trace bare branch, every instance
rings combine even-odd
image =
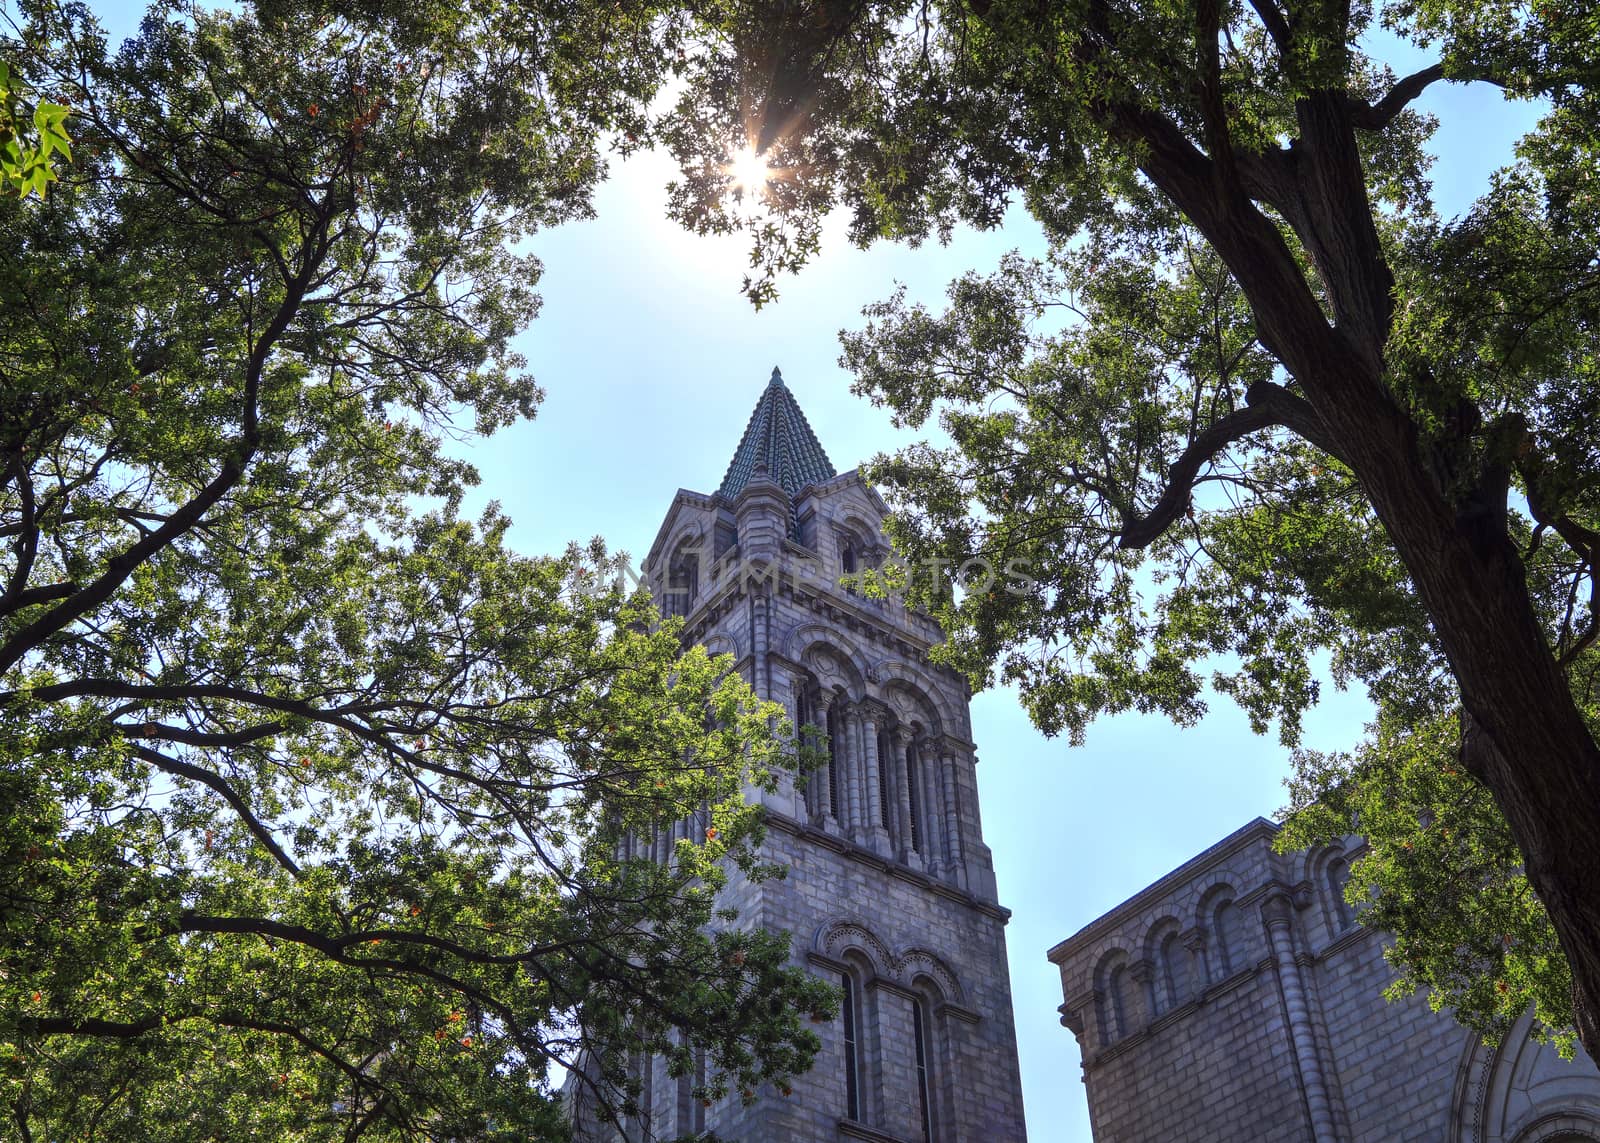
[[[1376,104],[1358,103],[1352,110],[1352,122],[1356,128],[1371,131],[1382,130],[1411,102],[1417,98],[1427,86],[1444,77],[1443,64],[1434,64],[1402,79]]]

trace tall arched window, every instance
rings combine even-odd
[[[844,761],[844,738],[838,700],[829,705],[826,726],[829,744],[828,787],[826,792],[827,804],[830,815],[837,821],[842,819],[840,803],[841,780],[840,771]]]
[[[1342,855],[1336,855],[1327,862],[1325,872],[1330,910],[1330,926],[1335,934],[1342,933],[1350,928],[1354,922],[1350,906],[1345,896],[1345,890],[1349,875],[1348,866]]]
[[[849,1119],[862,1121],[861,1088],[860,1084],[861,1068],[861,1058],[859,1034],[860,1025],[856,982],[850,972],[841,973],[842,989],[842,1041],[846,1102],[845,1113]]]
[[[1096,1002],[1101,1044],[1112,1044],[1130,1032],[1129,1010],[1130,992],[1132,981],[1127,965],[1126,954],[1116,949],[1103,957],[1095,973]]]
[[[906,779],[909,804],[910,848],[920,853],[922,849],[922,825],[920,811],[920,784],[917,779],[917,745],[913,742],[907,745],[904,758],[904,771]]]
[[[890,792],[889,771],[893,756],[893,740],[886,730],[880,730],[878,737],[878,760],[879,808],[880,824],[886,832],[893,833],[892,822],[892,804]]]
[[[1126,963],[1119,963],[1113,967],[1109,976],[1108,988],[1109,1007],[1114,1037],[1119,1039],[1131,1033],[1130,1019],[1132,992],[1132,980],[1131,973]]]
[[[1172,1008],[1186,1003],[1191,995],[1188,951],[1174,927],[1161,941],[1159,951],[1162,981],[1166,991],[1165,1007]]]
[[[669,563],[666,596],[663,611],[671,616],[684,616],[688,614],[698,593],[699,567],[698,555],[692,540],[685,540],[675,551]]]
[[[795,681],[795,722],[798,729],[815,725],[815,704],[813,700],[809,680],[798,676]],[[808,816],[817,814],[816,776],[814,771],[800,788]],[[814,732],[804,734],[804,746],[808,749],[814,749],[818,746]]]
[[[1243,969],[1247,963],[1245,950],[1242,916],[1232,897],[1228,896],[1221,899],[1215,907],[1214,921],[1217,970],[1223,975],[1230,975]]]
[[[930,1006],[926,997],[919,994],[913,1001],[912,1005],[916,1089],[918,1097],[922,1143],[934,1143],[936,1136],[936,1101],[934,1097],[932,1025]]]
[[[704,1049],[692,1049],[690,1069],[677,1078],[676,1125],[678,1133],[686,1135],[702,1132],[705,1128],[705,1103],[696,1090],[703,1088],[705,1081],[705,1060]],[[680,1033],[681,1042],[687,1043],[687,1035]]]

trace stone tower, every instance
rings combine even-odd
[[[981,834],[965,680],[926,661],[941,632],[931,620],[890,600],[873,600],[837,585],[840,575],[874,565],[889,552],[880,528],[885,504],[855,471],[837,473],[775,368],[716,493],[678,491],[644,563],[644,576],[666,612],[686,616],[686,641],[734,655],[738,669],[762,696],[783,703],[797,722],[827,728],[831,757],[806,783],[765,797],[769,826],[765,857],[789,868],[786,879],[758,884],[731,882],[726,896],[744,923],[792,934],[795,958],[842,986],[844,1000],[834,1020],[817,1026],[823,1052],[787,1096],[768,1090],[749,1108],[735,1097],[702,1108],[658,1060],[649,1085],[650,1126],[628,1136],[668,1138],[705,1131],[745,1143],[863,1140],[898,1143],[1025,1139],[1004,934],[1008,912],[997,903],[992,863]]]

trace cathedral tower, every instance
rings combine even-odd
[[[837,473],[775,368],[716,493],[678,491],[644,563],[644,576],[666,612],[686,616],[685,640],[734,655],[738,669],[762,696],[783,703],[797,723],[827,728],[830,759],[802,785],[765,796],[769,827],[764,856],[788,867],[787,878],[758,884],[731,882],[726,895],[744,923],[793,934],[795,956],[844,989],[837,1018],[817,1026],[824,1050],[787,1097],[772,1091],[747,1108],[735,1096],[707,1108],[677,1098],[678,1083],[657,1063],[649,1097],[653,1131],[663,1139],[704,1130],[744,1143],[868,1140],[889,1143],[1017,1142],[1025,1138],[1004,933],[1008,912],[998,904],[991,858],[981,836],[967,688],[961,676],[927,662],[927,651],[942,637],[936,623],[892,600],[873,600],[839,586],[840,575],[877,564],[889,551],[881,530],[885,504],[855,471]]]

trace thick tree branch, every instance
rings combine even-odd
[[[1239,186],[1232,144],[1228,128],[1226,107],[1222,96],[1219,40],[1221,15],[1221,0],[1196,0],[1196,26],[1197,70],[1199,78],[1199,103],[1206,136],[1206,145],[1211,155],[1219,198],[1238,192]]]
[[[1269,382],[1258,382],[1247,391],[1247,406],[1216,421],[1192,439],[1168,473],[1168,484],[1154,507],[1143,518],[1126,518],[1117,545],[1124,549],[1143,548],[1158,539],[1188,508],[1193,487],[1202,467],[1235,442],[1263,428],[1285,426],[1338,459],[1338,455],[1310,404],[1281,387]]]
[[[1263,381],[1252,384],[1246,394],[1246,402],[1253,407],[1260,407],[1272,413],[1279,423],[1337,461],[1349,467],[1350,461],[1326,427],[1321,417],[1307,400],[1274,383]]]
[[[228,748],[237,747],[282,733],[286,728],[282,722],[270,722],[227,733],[213,733],[192,730],[188,728],[150,722],[130,725],[117,724],[120,731],[127,737],[170,741],[203,748]]]
[[[1443,64],[1434,64],[1402,79],[1375,105],[1357,101],[1352,107],[1352,122],[1356,128],[1371,131],[1381,131],[1410,103],[1414,100],[1431,84],[1444,76]]]
[[[31,1031],[38,1035],[73,1035],[125,1039],[135,1038],[160,1028],[166,1021],[165,1017],[158,1015],[135,1021],[112,1021],[94,1017],[47,1017],[18,1021],[23,1031]]]
[[[305,296],[313,288],[318,268],[326,255],[332,207],[325,206],[308,238],[308,246],[299,272],[285,280],[285,295],[252,350],[245,369],[240,415],[240,433],[231,453],[212,480],[159,527],[111,559],[98,577],[12,636],[0,650],[0,674],[10,670],[41,641],[108,600],[140,565],[199,524],[204,515],[240,481],[261,442],[258,401],[261,382],[268,359],[297,313]]]
[[[270,831],[253,813],[248,804],[226,779],[215,773],[171,757],[138,743],[130,743],[131,748],[137,756],[164,772],[201,783],[219,794],[237,814],[249,830],[285,869],[297,877],[301,874],[300,868],[278,844]]]
[[[37,555],[38,531],[36,524],[36,504],[33,484],[26,466],[22,463],[20,455],[14,458],[10,466],[12,479],[17,485],[21,506],[20,518],[17,525],[18,537],[13,546],[16,554],[16,563],[0,601],[0,614],[7,614],[23,605],[21,601]]]

